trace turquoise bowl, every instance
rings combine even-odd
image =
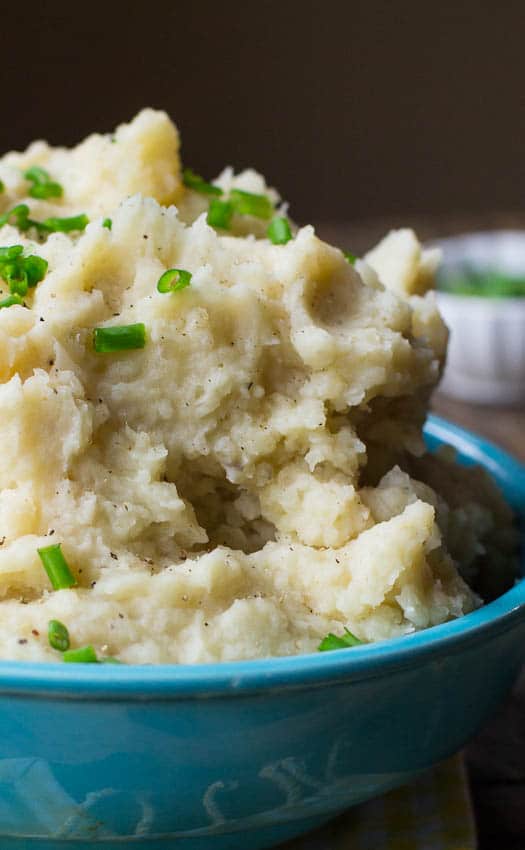
[[[468,616],[407,637],[331,653],[201,666],[127,666],[0,663],[0,847],[4,850],[122,850],[123,842],[142,850],[252,850],[269,847],[323,823],[346,808],[404,783],[457,750],[485,723],[513,683],[522,662],[525,639],[525,579],[503,596]],[[482,463],[500,484],[509,502],[522,513],[525,505],[525,469],[500,449],[461,429],[431,416],[425,429],[430,449],[447,442],[457,448],[462,463]]]

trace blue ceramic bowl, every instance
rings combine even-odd
[[[89,850],[120,850],[126,841],[142,850],[251,850],[268,847],[320,824],[345,808],[401,784],[460,748],[482,726],[511,686],[522,661],[525,636],[525,584],[523,580],[502,597],[466,617],[405,638],[324,654],[199,666],[124,667],[0,662],[0,847],[4,850]],[[523,512],[525,501],[525,469],[501,450],[465,431],[431,417],[425,430],[431,449],[445,441],[456,447],[463,463],[480,462],[493,474],[513,506]]]

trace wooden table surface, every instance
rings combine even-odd
[[[525,850],[525,668],[510,697],[495,717],[468,747],[467,758],[478,827],[480,850]],[[407,225],[413,226],[422,239],[438,238],[456,233],[482,229],[515,228],[525,229],[525,214],[496,214],[482,218],[470,216],[442,217],[403,216],[359,224],[327,223],[316,228],[319,236],[358,254],[363,253],[391,228]],[[485,436],[525,462],[525,408],[509,409],[474,405],[446,397],[438,392],[431,403],[433,411],[447,419]]]

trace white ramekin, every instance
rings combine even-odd
[[[456,295],[446,292],[438,292],[439,307],[450,330],[450,336],[446,368],[440,387],[441,392],[466,401],[493,404],[514,404],[525,403],[525,298],[491,298]],[[444,277],[468,266],[478,272],[488,268],[514,276],[525,276],[525,231],[494,231],[452,237],[433,243],[443,250],[443,258],[440,275]]]

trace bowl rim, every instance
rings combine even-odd
[[[525,621],[525,577],[497,599],[462,617],[412,634],[362,646],[330,652],[205,664],[114,665],[70,664],[51,662],[0,661],[0,692],[29,694],[41,698],[54,698],[58,695],[74,699],[90,697],[103,700],[126,699],[229,697],[243,692],[259,690],[309,688],[332,683],[382,676],[396,669],[421,665],[439,655],[461,652],[469,646],[487,641]],[[425,435],[431,449],[445,443],[452,445],[465,465],[481,463],[496,480],[510,504],[521,514],[525,514],[525,466],[509,454],[482,437],[431,414],[425,425]]]

